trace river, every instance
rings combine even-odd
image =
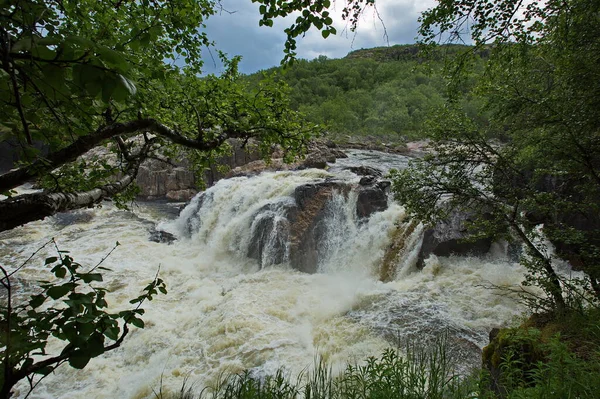
[[[488,287],[517,287],[523,278],[524,268],[507,260],[499,250],[484,258],[457,257],[443,258],[430,257],[421,271],[414,267],[422,225],[407,231],[404,253],[396,260],[390,281],[381,282],[381,264],[394,236],[410,223],[401,205],[391,202],[388,208],[360,221],[355,214],[356,198],[351,192],[334,194],[329,200],[323,221],[327,239],[317,243],[320,255],[316,273],[310,274],[293,269],[289,261],[289,243],[281,242],[281,237],[269,236],[279,247],[279,257],[275,257],[265,245],[259,258],[247,257],[252,240],[252,229],[261,210],[268,209],[275,224],[284,222],[278,210],[294,202],[293,193],[298,186],[335,179],[356,185],[361,178],[344,168],[354,165],[368,165],[384,169],[405,167],[407,158],[353,150],[348,159],[340,160],[327,171],[315,170],[272,172],[220,181],[205,193],[202,205],[197,197],[177,216],[180,204],[140,203],[127,212],[109,205],[58,216],[0,233],[0,262],[10,268],[20,264],[52,237],[80,263],[92,267],[119,242],[118,248],[105,260],[104,285],[111,292],[106,296],[112,310],[125,309],[159,270],[169,292],[144,305],[146,328],[133,328],[121,347],[91,361],[83,371],[63,365],[36,388],[32,398],[152,398],[162,383],[163,390],[178,390],[186,377],[199,390],[214,383],[220,374],[250,369],[259,376],[284,368],[292,377],[312,366],[319,355],[336,370],[342,370],[347,362],[357,362],[406,341],[424,341],[447,333],[460,371],[479,363],[479,349],[486,344],[490,329],[509,324],[525,310],[513,296]],[[26,293],[32,280],[50,278],[42,260],[53,253],[50,247],[40,252],[20,273],[19,291]],[[173,244],[151,242],[148,233],[156,226],[179,237]],[[24,396],[27,387],[20,385],[16,397]]]

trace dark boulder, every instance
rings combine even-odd
[[[348,191],[348,186],[343,183],[339,181],[333,180],[329,180],[323,182],[317,183],[307,184],[296,187],[294,191],[294,199],[300,210],[306,208],[307,202],[313,198],[319,193],[325,191],[330,194],[332,189],[341,189],[345,191]]]
[[[376,183],[377,179],[375,176],[365,176],[361,178],[359,182],[359,185],[364,186],[372,185],[372,184]]]
[[[391,186],[391,182],[388,180],[380,180],[382,181],[378,181],[376,184],[377,187],[383,190],[389,190],[387,189]]]
[[[356,208],[356,213],[359,218],[369,218],[373,213],[386,210],[388,206],[388,196],[385,189],[383,189],[376,185],[374,185],[367,187],[363,187],[359,190]]]
[[[174,236],[174,235],[168,232],[160,230],[154,229],[150,230],[150,235],[149,240],[153,242],[161,243],[165,243],[169,245],[178,239]]]
[[[373,213],[383,211],[388,208],[388,191],[391,183],[385,180],[381,181],[377,181],[375,177],[371,176],[366,176],[361,179],[358,194],[356,209],[357,216],[360,218],[369,218]]]
[[[447,219],[439,222],[432,228],[425,230],[422,243],[417,263],[417,268],[422,268],[427,257],[432,254],[439,256],[462,255],[471,255],[478,256],[486,254],[490,249],[492,242],[492,238],[484,238],[473,240],[470,239],[471,235],[466,226],[476,217],[472,212],[461,210],[454,210]]]
[[[330,151],[335,157],[336,158],[348,158],[348,155],[341,150],[336,148],[331,148]]]
[[[333,161],[321,153],[314,152],[316,153],[309,153],[300,167],[299,165],[299,169],[311,168],[324,169],[327,167],[327,162],[335,162],[335,157],[333,157]]]

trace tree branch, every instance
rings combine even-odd
[[[150,132],[167,139],[174,143],[190,148],[205,151],[214,149],[221,145],[226,139],[234,137],[244,138],[252,133],[229,130],[223,132],[213,140],[191,139],[153,119],[140,119],[124,123],[115,123],[101,128],[94,132],[79,138],[69,146],[49,154],[43,159],[38,160],[29,165],[6,173],[0,176],[0,192],[4,192],[23,184],[45,172],[48,172],[60,166],[73,161],[78,157],[84,154],[104,141],[115,136],[124,135],[141,132]]]

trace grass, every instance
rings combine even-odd
[[[567,399],[571,398],[590,399],[600,397],[600,310],[596,308],[566,315],[561,318],[533,317],[518,328],[502,330],[497,339],[484,356],[499,357],[493,362],[499,371],[493,384],[491,375],[486,369],[474,370],[471,376],[459,376],[452,366],[455,360],[448,357],[447,342],[444,336],[427,349],[410,344],[401,356],[397,350],[388,349],[378,357],[371,357],[362,363],[348,364],[342,373],[334,375],[330,366],[318,359],[313,368],[293,379],[282,370],[277,371],[275,375],[258,377],[248,372],[222,376],[214,386],[207,387],[200,392],[196,392],[186,379],[179,392],[170,394],[156,393],[155,399],[389,399],[505,399]]]
[[[413,399],[420,398],[439,399],[468,398],[473,390],[473,384],[471,380],[459,377],[454,371],[451,359],[447,356],[445,338],[441,338],[431,347],[426,349],[413,346],[406,347],[404,355],[400,356],[398,351],[391,349],[384,351],[380,357],[371,357],[361,364],[348,364],[344,371],[338,375],[334,375],[331,368],[321,360],[317,360],[314,368],[292,380],[283,370],[278,370],[274,376],[256,377],[247,372],[225,376],[219,379],[214,386],[205,388],[202,392],[195,394],[186,382],[180,391],[169,395],[161,393],[156,395],[156,399],[287,399],[373,399],[380,398]]]

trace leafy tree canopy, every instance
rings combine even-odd
[[[21,163],[17,169],[0,176],[0,192],[13,197],[0,203],[0,231],[65,210],[89,205],[109,197],[116,198],[129,190],[140,163],[148,157],[173,156],[184,149],[191,150],[197,168],[225,149],[227,138],[259,139],[261,148],[266,153],[273,143],[281,144],[292,155],[301,153],[309,138],[318,133],[318,127],[304,121],[300,114],[289,110],[285,84],[266,80],[252,92],[238,79],[237,58],[229,59],[219,53],[227,65],[227,72],[220,77],[198,78],[202,68],[202,47],[212,45],[204,30],[204,21],[219,9],[219,2],[189,0],[167,1],[145,0],[138,1],[0,0],[0,141],[8,141],[20,154]],[[297,12],[298,18],[287,30],[285,61],[293,60],[296,37],[313,27],[323,31],[323,37],[335,32],[327,9],[332,6],[330,0],[306,1],[259,1],[260,24],[271,26],[274,19]],[[43,194],[16,197],[11,190],[31,179],[41,179],[47,191]],[[96,147],[108,144],[113,156],[74,162],[82,155]],[[345,16],[355,24],[358,12],[372,2],[347,2]]]
[[[447,84],[443,72],[446,63],[469,48],[468,46],[442,46],[434,51],[425,52],[417,45],[398,45],[394,46],[352,51],[343,59],[331,59],[321,56],[311,61],[299,60],[279,74],[280,78],[291,87],[290,104],[293,109],[301,111],[310,121],[326,127],[329,137],[343,142],[349,136],[370,136],[374,139],[395,141],[399,142],[403,139],[422,137],[422,130],[428,114],[442,105],[447,97]],[[463,98],[463,108],[474,111],[469,115],[480,119],[480,123],[487,123],[486,117],[480,115],[475,111],[482,100],[473,96]],[[475,69],[473,78],[463,79],[459,89],[467,93],[481,71]],[[252,82],[259,82],[263,74],[258,73],[245,77]],[[280,66],[266,72],[280,71]],[[476,65],[482,64],[481,60],[475,59]],[[480,52],[480,57],[485,58],[485,52]]]
[[[421,34],[426,45],[445,40],[456,41],[469,34],[478,47],[486,46],[491,52],[484,76],[475,91],[486,101],[481,109],[491,115],[489,124],[481,127],[458,106],[458,101],[450,101],[430,125],[433,153],[396,177],[397,196],[424,220],[438,220],[451,208],[461,207],[476,211],[480,217],[475,229],[479,234],[518,238],[527,245],[524,260],[531,269],[530,283],[540,285],[548,294],[549,302],[537,303],[547,309],[564,308],[575,282],[563,280],[554,270],[556,260],[566,261],[586,272],[586,277],[577,283],[585,294],[576,297],[578,303],[590,301],[595,302],[600,298],[600,222],[598,218],[600,202],[600,110],[598,102],[600,90],[600,3],[590,0],[573,0],[538,2],[443,0],[422,16]],[[452,71],[456,82],[470,63],[465,55]],[[541,224],[543,235],[551,241],[554,251],[547,247],[534,227]],[[502,141],[491,141],[489,137],[501,137]]]

